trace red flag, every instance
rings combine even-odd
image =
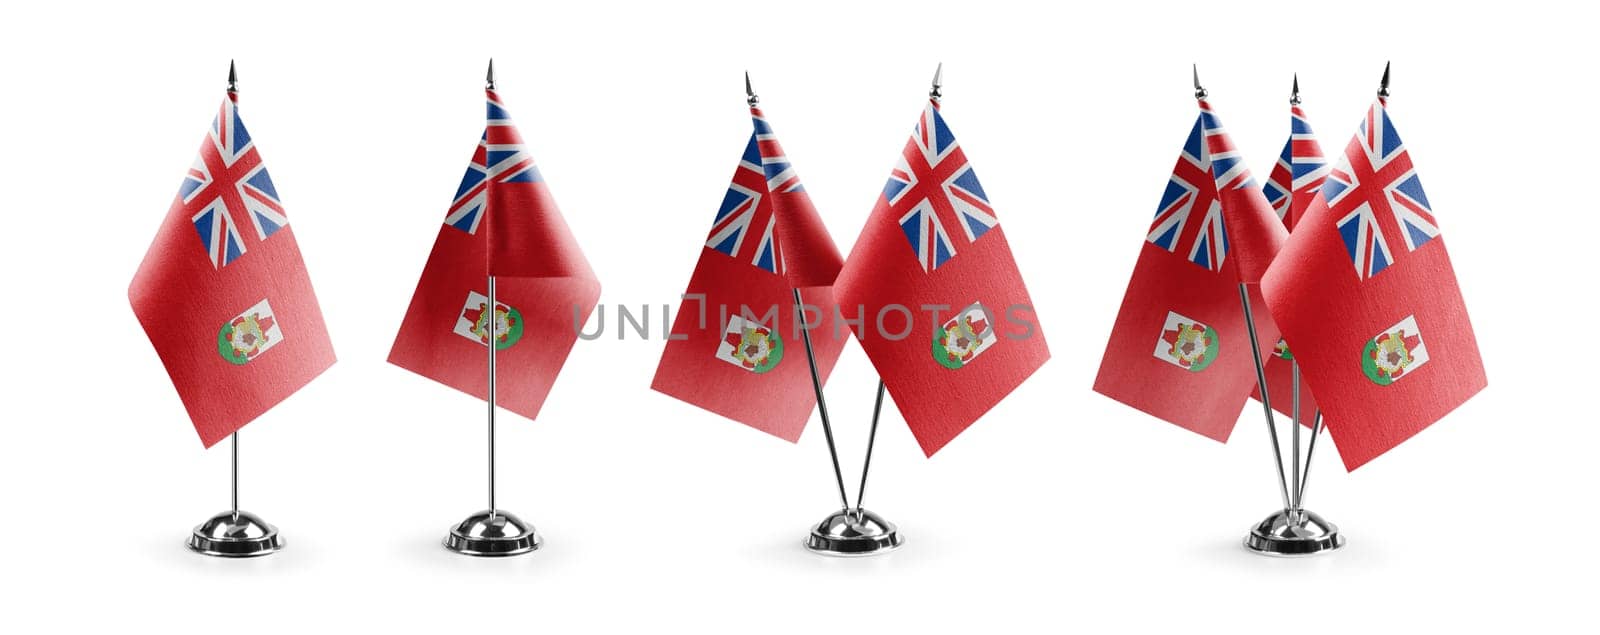
[[[496,92],[488,90],[487,127],[436,240],[387,361],[477,397],[487,399],[486,351],[490,319],[495,320],[497,366],[496,404],[531,419],[535,418],[600,294],[598,282],[560,214],[546,184]],[[495,308],[487,310],[487,278],[496,276]]]
[[[1256,185],[1209,104],[1202,100],[1200,114],[1184,146],[1159,205],[1118,314],[1095,383],[1096,391],[1157,417],[1216,440],[1226,442],[1257,380],[1247,325],[1241,305],[1240,284],[1247,284],[1262,356],[1269,355],[1278,337],[1255,282],[1283,242],[1285,231]]]
[[[697,263],[652,383],[653,389],[793,442],[798,440],[815,406],[815,396],[794,304],[793,289],[800,288],[806,305],[818,308],[804,317],[807,326],[822,325],[834,305],[831,285],[843,261],[760,110],[752,108],[754,129]],[[810,329],[820,376],[825,381],[843,349],[845,338],[824,328]]]
[[[1417,174],[1380,98],[1371,106],[1360,130],[1345,150],[1297,230],[1263,282],[1268,304],[1325,411],[1327,426],[1348,469],[1355,469],[1419,432],[1467,400],[1487,385],[1482,361],[1444,243]]]
[[[129,288],[130,302],[177,389],[204,446],[210,447],[297,391],[334,363],[335,357],[307,271],[272,180],[236,110],[236,95],[231,90]]]
[[[1304,111],[1297,105],[1292,105],[1291,134],[1268,181],[1263,187],[1263,193],[1286,228],[1292,232],[1316,197],[1328,173],[1328,166]],[[1294,417],[1293,391],[1295,387],[1293,355],[1281,337],[1265,367],[1269,393],[1275,410]],[[1301,376],[1299,390],[1299,421],[1306,426],[1313,425],[1319,408],[1305,380]],[[1252,390],[1252,397],[1260,400],[1260,390]]]
[[[931,456],[1011,392],[1050,357],[1030,299],[994,211],[974,171],[939,112],[936,101],[928,104],[838,278],[834,289],[843,314],[857,313],[860,321],[851,325],[925,454]]]

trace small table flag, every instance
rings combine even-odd
[[[490,320],[495,322],[497,366],[496,404],[532,420],[537,415],[585,323],[598,301],[600,285],[559,211],[549,189],[496,90],[487,90],[487,125],[438,234],[387,361],[481,399],[487,399],[486,351]],[[487,306],[487,278],[496,275],[496,305]]]
[[[334,363],[335,356],[313,288],[276,187],[236,108],[237,92],[229,92],[128,290],[130,303],[166,368],[205,447],[212,447],[304,386]]]
[[[1226,442],[1258,381],[1238,286],[1248,284],[1256,328],[1263,357],[1272,353],[1279,336],[1255,284],[1283,242],[1286,231],[1253,179],[1210,104],[1201,100],[1199,114],[1158,205],[1111,334],[1094,386],[1096,391],[1152,415],[1218,441]]]
[[[1441,233],[1408,152],[1388,114],[1385,99],[1379,97],[1370,110],[1262,284],[1271,311],[1325,414],[1325,423],[1348,469],[1354,470],[1426,428],[1487,386],[1477,344]]]
[[[793,301],[793,290],[800,287],[804,301],[822,313],[805,316],[808,324],[830,324],[833,305],[832,284],[843,260],[761,110],[752,106],[753,131],[707,237],[685,295],[704,297],[682,301],[651,386],[654,390],[796,443],[817,404]],[[846,338],[825,326],[810,329],[818,372],[824,383],[842,352]]]
[[[1315,199],[1328,173],[1329,168],[1304,111],[1299,105],[1291,105],[1291,134],[1268,181],[1263,187],[1265,197],[1291,234]],[[1268,387],[1274,410],[1294,417],[1293,394],[1293,354],[1281,337],[1265,367]],[[1319,407],[1303,376],[1300,380],[1300,406],[1299,420],[1303,425],[1312,426]],[[1260,399],[1259,388],[1252,391],[1252,398]]]
[[[1035,372],[1051,354],[1002,227],[975,172],[939,110],[937,101],[929,100],[837,280],[834,290],[843,313],[861,318],[851,326],[925,454],[931,457]]]

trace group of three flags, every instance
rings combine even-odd
[[[1380,98],[1336,166],[1329,169],[1298,105],[1293,108],[1291,137],[1269,183],[1259,188],[1206,100],[1157,209],[1102,361],[1094,390],[1216,440],[1226,440],[1256,382],[1241,297],[1265,309],[1254,314],[1271,397],[1286,394],[1293,383],[1286,360],[1298,360],[1305,384],[1302,413],[1321,411],[1348,467],[1357,467],[1430,424],[1483,387],[1485,380],[1466,313],[1426,197]],[[753,130],[706,239],[651,387],[658,391],[795,442],[817,404],[800,331],[807,328],[816,371],[824,381],[846,345],[840,323],[860,342],[925,453],[934,454],[1012,391],[1050,357],[1033,307],[987,194],[940,112],[936,92],[921,114],[848,258],[842,258],[761,110],[752,103]],[[335,361],[331,343],[277,192],[237,111],[232,88],[129,290],[131,304],[168,370],[204,444],[210,447],[305,385]],[[492,345],[501,359],[496,404],[534,418],[599,296],[599,285],[495,90],[489,89],[486,129],[441,227],[388,361],[483,399],[489,392],[483,352]],[[492,307],[485,283],[497,279]]]
[[[1267,395],[1276,409],[1309,424],[1321,415],[1348,469],[1357,468],[1435,422],[1487,385],[1481,359],[1444,243],[1415,169],[1380,96],[1370,108],[1354,138],[1330,169],[1296,98],[1291,115],[1291,134],[1269,182],[1260,188],[1253,182],[1215,112],[1204,99],[1149,230],[1095,382],[1095,391],[1218,441],[1226,441],[1247,399],[1260,394],[1241,294],[1256,308],[1254,329],[1265,364]],[[1294,413],[1290,395],[1297,395],[1301,412]],[[1302,380],[1296,391],[1295,364]]]

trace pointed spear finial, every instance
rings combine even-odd
[[[1198,75],[1197,64],[1192,64],[1193,80],[1193,84],[1195,91],[1195,98],[1198,100],[1202,100],[1206,98],[1208,94],[1206,90],[1201,84]]]
[[[1295,72],[1291,96],[1289,101],[1292,106],[1297,106],[1301,104],[1300,91],[1298,85],[1298,76]]]
[[[745,70],[745,88],[747,95],[747,104],[754,109],[759,103],[759,98],[754,91],[752,85],[749,72]]]
[[[230,59],[230,65],[227,84],[227,92],[234,93],[238,92],[238,81],[234,61]]]
[[[1380,82],[1380,87],[1377,93],[1378,97],[1383,98],[1389,97],[1390,73],[1390,62],[1386,61],[1385,69]]]
[[[489,59],[486,77],[486,89],[492,90],[496,88],[496,83],[494,71],[494,63],[492,58]]]
[[[942,62],[940,62],[936,68],[935,74],[932,80],[931,87],[929,94],[930,99],[938,103],[942,96],[941,90],[942,86]]]

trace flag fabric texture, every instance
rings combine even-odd
[[[925,454],[932,456],[1022,383],[1049,358],[1049,350],[1002,227],[975,172],[941,114],[937,102],[929,100],[834,286],[842,314],[859,318],[851,326]]]
[[[599,296],[600,285],[562,217],[541,174],[496,91],[487,90],[487,125],[436,239],[387,361],[476,397],[487,400],[487,352],[491,319],[496,337],[496,404],[530,419],[536,417]],[[487,280],[492,274],[496,279],[495,307],[487,306]]]
[[[1347,146],[1263,284],[1266,301],[1325,412],[1326,424],[1348,469],[1355,469],[1428,427],[1486,386],[1482,361],[1440,230],[1410,157],[1380,98],[1371,106],[1354,139]]]
[[[1103,356],[1094,390],[1151,415],[1225,443],[1258,381],[1240,297],[1240,284],[1247,285],[1262,358],[1271,354],[1279,337],[1255,283],[1280,248],[1286,233],[1208,102],[1200,101],[1200,113],[1184,145],[1152,221]],[[1281,398],[1269,389],[1269,398]]]
[[[1299,105],[1291,105],[1291,134],[1268,181],[1263,187],[1263,192],[1269,204],[1291,234],[1315,198],[1328,174],[1329,168],[1304,111]],[[1265,367],[1269,393],[1275,410],[1294,417],[1293,391],[1294,387],[1293,354],[1281,337]],[[1299,421],[1304,425],[1313,425],[1319,407],[1303,375],[1300,379]],[[1252,397],[1260,400],[1260,390],[1252,390]]]
[[[752,106],[753,131],[704,244],[651,385],[654,390],[796,443],[816,404],[792,292],[799,287],[806,305],[817,308],[803,317],[811,333],[819,375],[826,381],[846,342],[842,329],[826,328],[833,305],[832,283],[843,261],[761,110]]]
[[[236,92],[229,92],[129,288],[129,302],[168,372],[204,446],[212,446],[294,393],[334,363],[335,356],[306,268],[273,181],[237,111]]]

